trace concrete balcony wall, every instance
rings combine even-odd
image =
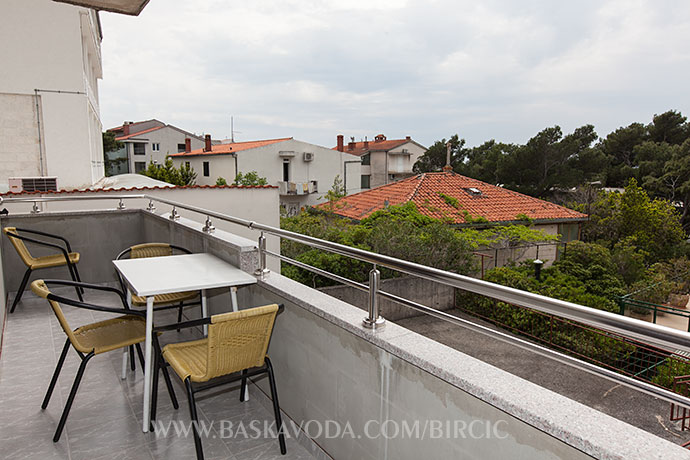
[[[165,216],[156,215],[144,210],[133,209],[119,211],[115,210],[97,211],[57,212],[42,214],[14,214],[0,218],[0,227],[10,226],[48,232],[61,235],[70,241],[73,250],[81,254],[78,268],[83,281],[95,283],[112,283],[117,281],[117,275],[111,262],[124,249],[133,245],[148,242],[168,242],[184,247],[194,252],[208,252],[249,272],[253,272],[259,264],[255,242],[219,229],[211,234],[203,233],[199,222],[183,218],[174,222]],[[8,294],[17,290],[26,268],[7,237],[1,237],[0,242],[0,256],[2,260],[2,278]],[[211,312],[226,311],[229,304],[228,289],[209,291],[209,307]],[[70,279],[66,266],[35,271],[30,280],[43,278]],[[33,255],[38,256],[54,253],[52,249],[36,246],[29,242],[28,246]],[[3,302],[8,297],[3,294]]]
[[[310,432],[314,439],[328,454],[337,459],[504,458],[527,459],[643,459],[688,458],[688,452],[676,445],[401,327],[389,322],[383,330],[373,333],[360,325],[364,315],[360,309],[272,272],[265,280],[250,288],[250,306],[282,302],[286,309],[277,319],[269,351],[276,373],[281,406],[295,423],[308,424],[316,420],[323,426],[334,420],[342,428],[349,424],[355,436],[331,436]],[[368,438],[381,426],[414,426],[415,421],[426,435]],[[430,431],[431,423],[442,423],[443,435],[435,439]],[[265,392],[269,392],[264,378],[257,383]]]

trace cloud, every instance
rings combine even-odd
[[[154,117],[195,132],[209,132],[218,138],[229,137],[229,118],[233,115],[240,140],[286,136],[330,146],[338,133],[359,138],[385,132],[390,138],[410,135],[425,145],[458,132],[473,146],[491,138],[509,142],[523,142],[547,126],[561,125],[565,132],[592,122],[601,135],[634,121],[648,122],[654,114],[673,108],[690,114],[683,80],[690,70],[690,53],[685,45],[690,37],[690,4],[669,1],[609,2],[494,1],[478,2],[442,0],[272,1],[211,1],[153,0],[138,18],[102,14],[104,75],[101,92],[102,117],[106,128],[127,121]]]

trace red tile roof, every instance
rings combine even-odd
[[[158,126],[151,128],[134,133],[124,136],[123,136],[116,137],[117,142],[118,141],[126,140],[131,138],[140,136],[140,135],[144,134],[164,128],[166,126]]]
[[[365,147],[365,142],[345,143],[343,148],[343,152],[359,156],[372,151],[388,151],[398,147],[408,142],[412,142],[411,139],[400,139],[396,140],[368,141],[368,147]],[[337,150],[337,146],[332,149]]]
[[[231,143],[225,144],[211,145],[211,151],[204,151],[203,148],[194,150],[190,152],[182,152],[169,155],[172,157],[182,157],[202,155],[215,155],[236,153],[236,152],[265,146],[293,139],[292,136],[288,138],[284,138],[264,140]]]
[[[586,215],[558,205],[451,172],[438,172],[416,175],[406,179],[342,198],[334,207],[334,213],[359,221],[388,205],[400,205],[410,201],[415,203],[420,213],[437,219],[451,219],[453,224],[466,224],[464,210],[473,218],[483,217],[490,222],[505,222],[521,220],[518,215],[524,215],[536,221],[569,220],[586,220]],[[328,203],[317,206],[324,210]],[[457,200],[457,208],[452,205],[454,200]]]

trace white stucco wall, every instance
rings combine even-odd
[[[135,172],[135,162],[144,162],[147,167],[151,161],[155,161],[159,164],[163,164],[167,155],[178,153],[178,144],[185,144],[185,138],[191,138],[191,150],[203,148],[204,144],[204,140],[197,137],[191,137],[182,131],[169,126],[166,126],[157,130],[132,137],[127,141],[129,152],[130,172]],[[145,143],[145,153],[142,155],[134,155],[132,143]],[[154,152],[153,148],[153,144],[159,144],[159,150]],[[214,179],[213,184],[216,184]]]
[[[355,161],[347,164],[347,192],[351,194],[360,191],[360,170],[359,157],[301,141],[289,140],[237,153],[237,170],[243,174],[252,171],[267,179],[269,185],[276,185],[283,180],[283,160],[289,157],[282,156],[279,152],[295,152],[290,158],[290,181],[298,183],[318,181],[318,192],[304,195],[281,195],[281,204],[300,207],[317,204],[326,201],[323,197],[332,186],[337,174],[343,181],[344,175],[345,161]],[[218,177],[224,177],[230,184],[238,173],[235,169],[235,156],[227,154],[222,155],[201,155],[186,157],[172,157],[177,168],[185,161],[189,161],[197,174],[197,185],[214,185]],[[203,176],[203,165],[205,161],[209,161],[209,177]],[[313,161],[304,161],[304,152],[314,153]]]
[[[181,188],[171,187],[151,190],[134,190],[130,192],[105,191],[70,193],[56,193],[46,194],[47,197],[77,197],[98,195],[103,196],[104,200],[67,201],[38,204],[44,212],[96,210],[101,209],[116,209],[118,200],[107,197],[116,195],[145,194],[194,206],[280,228],[279,201],[278,190],[274,188]],[[217,228],[256,241],[259,232],[213,218],[213,225]],[[2,207],[7,208],[11,215],[28,212],[32,208],[32,203],[10,203],[4,202]],[[181,216],[198,222],[201,229],[205,220],[205,216],[193,212],[177,209]],[[124,201],[127,209],[146,209],[149,200],[133,199]],[[267,235],[267,249],[277,253],[281,252],[278,239]],[[280,264],[278,260],[268,258],[268,266],[271,270],[279,272]],[[172,207],[155,203],[157,214],[168,213]],[[20,195],[3,195],[3,198],[41,196],[32,194]]]
[[[41,123],[40,145],[44,158],[43,166],[36,164],[34,171],[28,171],[25,164],[13,170],[0,169],[0,187],[6,186],[7,178],[17,174],[36,176],[58,176],[58,185],[62,188],[75,188],[88,186],[103,176],[102,131],[98,102],[98,80],[101,76],[100,38],[98,32],[95,13],[91,10],[48,0],[3,0],[0,9],[3,24],[0,28],[0,63],[0,100],[5,111],[5,101],[16,100],[10,106],[10,117],[19,120],[21,131],[0,129],[0,162],[24,162],[38,154],[39,134],[37,123]],[[23,95],[23,102],[17,102],[16,95]],[[35,109],[37,96],[40,114]]]

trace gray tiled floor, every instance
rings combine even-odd
[[[126,380],[120,380],[122,352],[116,351],[94,357],[89,363],[60,442],[53,443],[52,438],[80,360],[71,349],[47,410],[41,410],[40,405],[66,337],[46,301],[28,292],[13,315],[8,314],[0,361],[0,457],[4,459],[61,459],[78,460],[119,459],[123,460],[182,459],[195,459],[194,443],[191,435],[175,435],[175,422],[188,424],[189,416],[186,394],[178,378],[173,373],[172,378],[181,409],[174,410],[162,381],[159,392],[158,422],[171,427],[167,436],[141,432],[141,421],[143,376],[138,365],[135,372],[129,371]],[[229,428],[273,421],[272,411],[267,408],[266,397],[252,384],[250,401],[239,403],[239,389],[220,387],[198,395],[200,423],[210,424],[211,429],[203,441],[205,459],[311,459],[308,440],[288,438],[288,454],[281,457],[277,440],[271,437],[257,436],[255,430],[231,430]],[[113,316],[65,306],[66,315],[72,327]],[[174,332],[163,334],[162,341],[181,341],[199,336],[199,331],[192,330],[179,334]],[[85,299],[97,303],[116,305],[117,298],[99,293],[88,293]],[[156,322],[164,323],[174,312],[156,313]],[[193,306],[188,311],[199,310]]]

